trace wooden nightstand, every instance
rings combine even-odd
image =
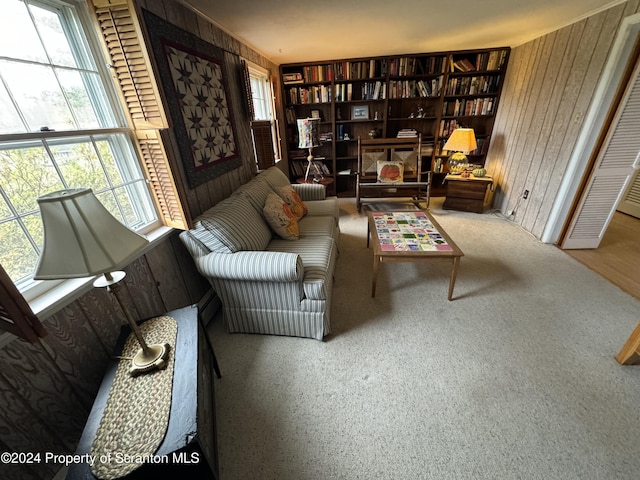
[[[470,177],[464,178],[459,175],[446,175],[445,180],[447,189],[445,201],[443,205],[443,209],[449,209],[482,213],[484,209],[484,203],[488,186],[493,188],[493,179],[490,177]]]

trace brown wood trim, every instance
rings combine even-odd
[[[36,343],[40,337],[45,337],[47,332],[13,282],[2,266],[0,264],[0,330],[4,330],[32,343]]]

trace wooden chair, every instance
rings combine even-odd
[[[363,203],[372,203],[373,199],[405,198],[410,197],[415,205],[420,208],[419,202],[425,202],[428,209],[432,176],[431,170],[423,171],[422,166],[421,136],[408,138],[358,139],[358,164],[356,184],[356,199],[358,212]],[[402,181],[380,181],[379,173],[382,167],[388,164],[393,165],[399,163],[403,164]]]

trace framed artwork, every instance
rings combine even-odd
[[[369,118],[369,107],[366,105],[362,105],[358,106],[353,106],[352,109],[352,120],[368,120]]]
[[[224,52],[219,48],[143,9],[143,16],[160,79],[159,86],[163,91],[179,151],[190,188],[194,188],[201,184],[241,166],[231,106],[226,83],[224,63]]]

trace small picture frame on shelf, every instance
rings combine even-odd
[[[369,118],[369,109],[368,105],[360,105],[356,106],[352,106],[352,120],[368,120]]]
[[[320,112],[321,111],[317,109],[313,109],[312,111],[311,109],[311,118],[315,118],[320,119],[321,117]]]

